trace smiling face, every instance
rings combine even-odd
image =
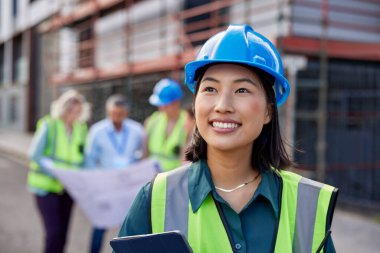
[[[208,147],[225,151],[244,148],[252,149],[252,145],[254,141],[260,134],[264,125],[271,121],[270,110],[267,101],[265,92],[260,79],[252,70],[238,65],[230,64],[218,64],[208,68],[202,77],[195,100],[195,114],[196,124],[201,135],[206,142]]]
[[[74,123],[77,119],[78,120],[81,114],[82,110],[82,106],[80,102],[74,101],[76,102],[70,102],[70,104],[66,107],[64,112],[62,116],[62,120],[63,119],[65,123],[70,125]]]

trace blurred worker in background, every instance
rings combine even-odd
[[[84,159],[84,154],[83,150],[87,133],[87,127],[85,123],[88,119],[90,110],[89,105],[81,94],[74,90],[69,90],[61,95],[57,100],[52,103],[50,115],[44,117],[38,121],[36,133],[33,138],[29,153],[29,157],[31,161],[27,180],[28,188],[36,195],[36,203],[44,225],[45,234],[44,253],[63,253],[65,245],[73,201],[65,190],[63,186],[49,171],[47,167],[51,166],[63,169],[68,169],[73,170],[78,169],[83,165]]]
[[[196,59],[185,66],[186,85],[194,94],[194,110],[196,126],[192,143],[186,154],[188,160],[193,163],[167,173],[159,173],[152,182],[142,188],[130,209],[118,236],[130,236],[138,234],[158,233],[179,230],[187,240],[195,253],[214,252],[303,252],[307,253],[324,252],[335,253],[330,230],[338,190],[331,186],[305,178],[287,170],[294,166],[286,151],[281,135],[278,113],[278,107],[285,102],[289,94],[290,86],[284,75],[281,58],[275,46],[265,37],[247,25],[230,25],[227,30],[220,32],[209,39],[201,49]]]
[[[98,122],[91,127],[88,137],[86,149],[86,168],[111,169],[122,169],[126,168],[131,164],[139,160],[143,156],[144,134],[144,129],[141,124],[128,118],[129,107],[124,96],[119,94],[110,96],[106,103],[107,118]],[[105,230],[104,228],[93,228],[90,251],[92,253],[96,253],[100,252]]]
[[[150,104],[158,107],[158,111],[154,112],[145,122],[145,127],[147,135],[147,146],[148,156],[159,161],[160,165],[164,171],[168,171],[178,167],[181,163],[181,150],[186,142],[186,133],[184,130],[184,126],[186,118],[186,114],[184,110],[181,110],[181,100],[183,96],[183,92],[179,84],[175,81],[171,79],[166,78],[159,81],[155,86],[152,94],[149,99]]]

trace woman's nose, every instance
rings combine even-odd
[[[215,107],[215,111],[221,113],[225,113],[229,112],[230,113],[234,111],[233,100],[233,96],[226,92],[222,93],[219,93],[219,96],[218,94],[217,99]]]

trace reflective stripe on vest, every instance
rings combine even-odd
[[[328,211],[332,194],[335,188],[300,176],[294,173],[286,171],[281,171],[280,173],[283,184],[282,189],[282,194],[280,218],[275,250],[276,253],[284,252],[315,252],[325,237]]]
[[[83,155],[79,147],[84,144],[87,131],[85,124],[78,123],[74,123],[73,126],[71,140],[67,136],[64,124],[61,120],[56,120],[49,117],[44,117],[37,123],[37,132],[43,124],[46,123],[48,127],[48,131],[47,144],[43,153],[46,156],[50,158],[54,161],[54,165],[59,168],[70,169],[74,169],[79,168],[83,161]],[[30,170],[28,174],[28,185],[48,192],[58,193],[64,190],[59,181],[41,172],[38,164],[32,161],[30,164]]]
[[[151,200],[151,221],[153,233],[175,230],[180,230],[187,238],[194,252],[202,253],[211,252],[234,252],[231,246],[232,238],[229,238],[211,194],[210,193],[196,213],[193,213],[189,199],[188,182],[189,164],[179,169],[166,173],[160,173],[156,178],[153,185]],[[328,212],[332,194],[335,188],[300,176],[292,172],[281,171],[282,187],[280,216],[274,253],[286,252],[307,253],[315,252],[325,237]]]
[[[219,217],[219,213],[211,195],[208,195],[196,213],[193,213],[189,199],[188,188],[188,182],[189,164],[178,169],[165,173],[158,174],[153,184],[151,209],[152,221],[152,232],[157,233],[166,231],[179,230],[187,238],[190,245],[195,253],[233,252],[225,228],[221,219],[213,219],[209,217]],[[218,243],[213,244],[212,241],[217,241]]]
[[[167,117],[165,113],[160,112],[156,112],[151,115],[148,121],[147,126],[147,132],[149,137],[148,144],[148,148],[150,156],[158,160],[160,164],[164,171],[168,171],[176,168],[181,165],[180,150],[186,141],[186,136],[185,132],[183,128],[185,123],[186,113],[181,109],[180,115],[170,135],[171,136],[166,137]]]

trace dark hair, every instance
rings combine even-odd
[[[185,110],[192,119],[194,119],[194,113],[193,106],[189,106],[185,108]]]
[[[263,126],[262,132],[260,134],[254,142],[252,151],[251,162],[252,166],[262,172],[271,168],[280,169],[285,169],[294,165],[286,151],[281,137],[275,93],[273,87],[275,80],[275,78],[267,73],[260,69],[245,65],[237,64],[249,69],[257,74],[261,81],[266,94],[267,102],[270,107],[271,114],[271,121]],[[207,144],[200,134],[196,125],[193,135],[192,142],[186,151],[186,160],[195,162],[201,159],[207,159]],[[194,102],[198,92],[200,82],[206,70],[211,66],[216,64],[211,64],[199,69],[196,74],[197,84],[193,104],[193,111],[194,109]]]
[[[108,110],[113,107],[122,107],[127,110],[129,109],[129,105],[126,99],[123,95],[119,94],[114,94],[107,99],[106,104],[106,110]]]

